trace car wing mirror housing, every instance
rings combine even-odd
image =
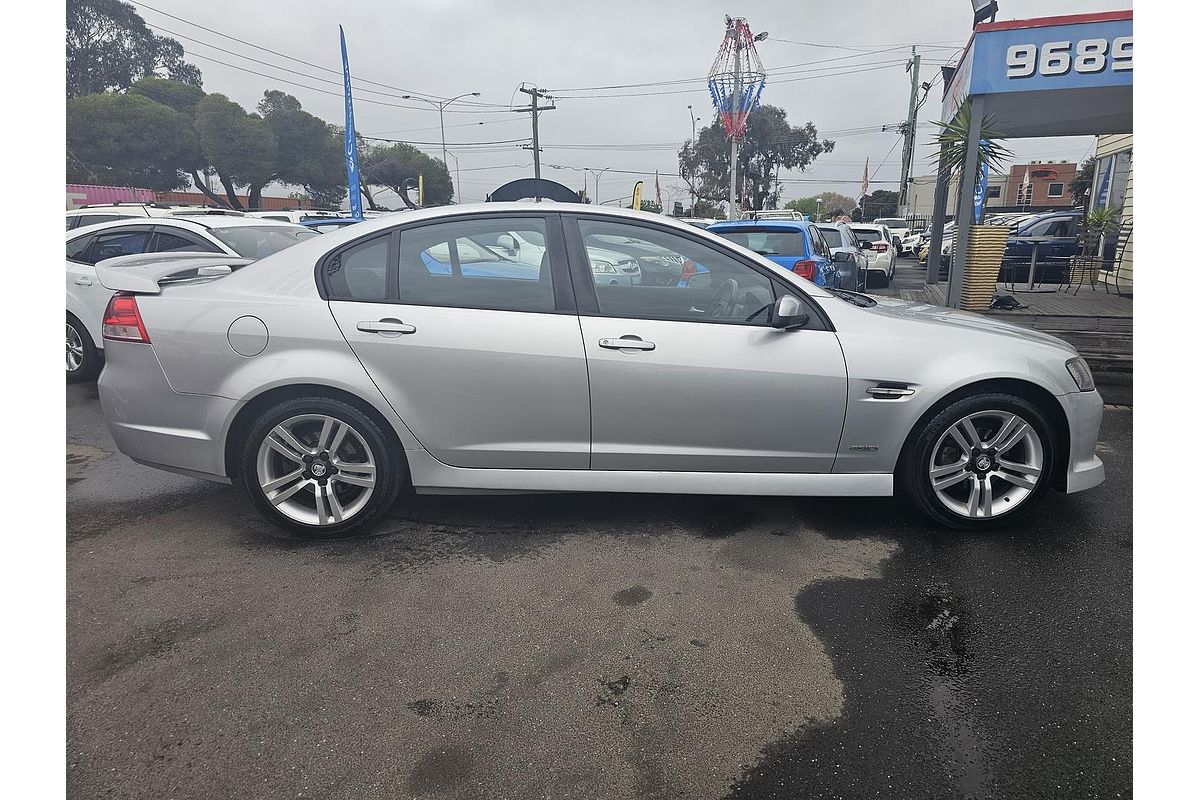
[[[838,251],[833,254],[833,262],[846,262],[851,260],[851,254],[846,251]]]
[[[793,330],[801,328],[806,324],[809,318],[798,298],[789,294],[782,296],[777,300],[773,311],[771,323],[773,327],[784,330]]]

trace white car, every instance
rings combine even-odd
[[[93,379],[100,371],[103,343],[101,332],[104,312],[112,293],[97,281],[95,263],[110,258],[145,253],[169,253],[192,252],[221,254],[241,258],[258,259],[283,249],[301,240],[319,235],[302,226],[245,217],[244,216],[197,216],[127,217],[66,232],[66,371],[69,382]]]
[[[903,253],[902,244],[904,239],[910,235],[911,229],[908,221],[902,218],[876,218],[873,224],[882,226],[888,229],[890,233],[892,244],[897,248],[898,252]]]
[[[894,276],[896,260],[896,248],[893,243],[890,230],[886,226],[875,224],[851,224],[851,229],[864,253],[868,256],[868,285],[876,285],[880,273],[885,276],[884,285],[890,282]],[[876,277],[872,278],[870,273],[875,273]]]
[[[286,210],[252,211],[246,212],[247,216],[268,220],[283,222],[298,223],[314,219],[347,217],[349,212],[345,213],[336,211],[305,209],[303,210]]]
[[[114,203],[108,204],[89,205],[66,212],[66,230],[72,230],[83,227],[130,218],[136,218],[205,215],[243,216],[243,212],[218,207],[189,205],[173,205],[153,203]]]

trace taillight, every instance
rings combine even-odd
[[[695,262],[690,259],[683,259],[679,281],[687,281],[697,274],[697,268]]]
[[[107,305],[102,324],[102,334],[104,339],[149,343],[150,341],[139,312],[135,297],[131,295],[114,294]]]
[[[793,271],[797,274],[806,279],[812,280],[814,278],[816,265],[814,260],[807,259],[796,261],[793,266]]]
[[[877,241],[872,244],[872,249],[876,252],[882,253],[888,251],[888,244],[883,241]]]

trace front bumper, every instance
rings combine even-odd
[[[1068,393],[1059,397],[1067,418],[1070,432],[1070,446],[1066,474],[1066,493],[1073,493],[1092,488],[1102,483],[1105,477],[1104,465],[1096,454],[1096,446],[1103,413],[1103,401],[1098,391]]]
[[[111,341],[105,349],[105,365],[98,382],[99,400],[110,432],[119,450],[139,463],[200,478],[227,482],[223,444],[225,431],[235,411],[236,401],[216,396],[178,393],[170,386],[151,345],[131,342]]]

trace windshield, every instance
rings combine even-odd
[[[882,218],[876,220],[875,223],[881,225],[891,228],[904,228],[908,226],[906,220],[899,218]]]
[[[808,256],[804,234],[797,232],[782,231],[777,229],[744,227],[738,229],[717,231],[718,235],[743,247],[767,256],[803,257]]]
[[[855,228],[851,230],[859,243],[869,243],[884,240],[883,234],[879,231],[871,229],[865,229]]]
[[[818,229],[823,239],[831,250],[843,247],[842,246],[840,229],[823,227],[818,226]]]
[[[211,228],[210,233],[241,256],[247,258],[260,259],[273,254],[306,239],[319,235],[314,231],[299,227],[273,225],[271,226],[242,226],[223,228]]]

